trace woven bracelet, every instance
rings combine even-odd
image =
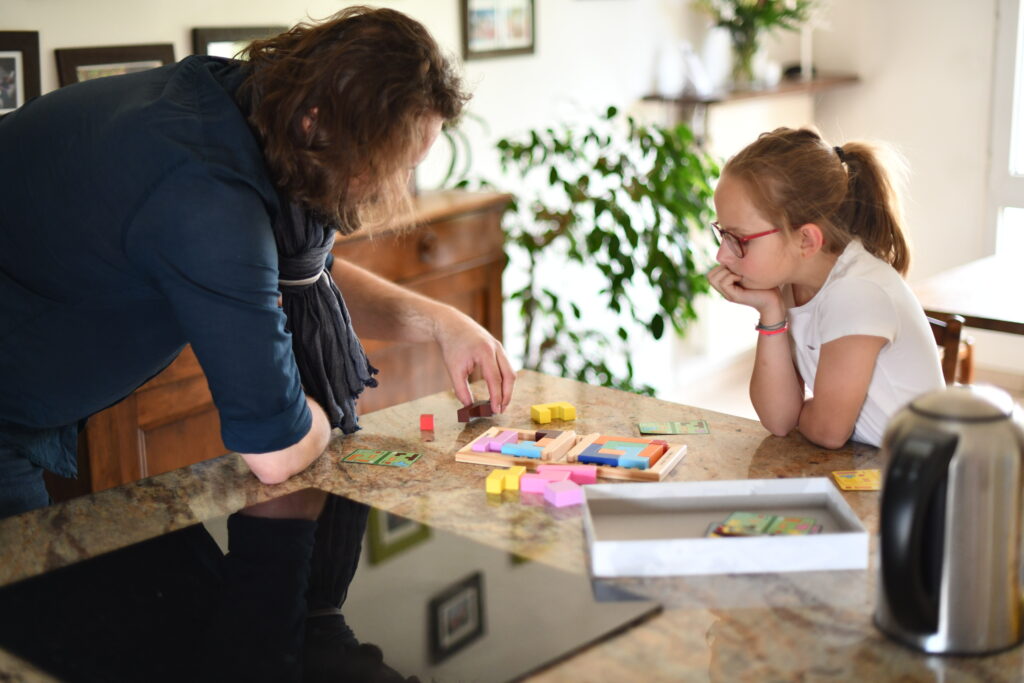
[[[788,319],[784,319],[780,322],[775,324],[769,325],[765,325],[760,323],[760,322],[756,325],[755,329],[759,331],[773,331],[782,329],[788,326]]]

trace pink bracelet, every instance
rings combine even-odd
[[[788,319],[784,319],[782,322],[771,325],[764,325],[759,322],[755,328],[761,335],[773,335],[788,331]]]

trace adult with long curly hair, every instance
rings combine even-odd
[[[220,417],[222,438],[264,483],[278,483],[304,469],[324,451],[332,427],[357,430],[354,400],[375,374],[352,327],[373,338],[438,342],[459,400],[471,403],[467,377],[478,368],[487,382],[493,410],[502,412],[511,399],[514,376],[500,343],[460,311],[401,288],[330,254],[334,237],[395,215],[408,205],[407,182],[412,168],[425,156],[444,122],[457,118],[467,98],[457,74],[423,26],[397,11],[353,6],[320,23],[302,23],[278,36],[251,44],[239,61],[197,55],[158,69],[75,84],[32,101],[0,120],[0,186],[5,188],[0,225],[0,517],[47,504],[43,469],[69,476],[76,472],[76,433],[86,417],[120,400],[171,362],[190,343],[203,368]]]

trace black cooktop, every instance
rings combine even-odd
[[[597,601],[608,592],[596,589],[587,577],[569,573],[315,489],[305,490],[0,589],[0,646],[65,681],[502,681],[519,679],[659,611],[657,604],[641,600]]]

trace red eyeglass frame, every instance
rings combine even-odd
[[[735,240],[740,250],[739,257],[744,258],[746,254],[746,244],[751,241],[762,237],[781,232],[782,228],[777,228],[770,230],[745,236],[739,236],[727,231],[723,230],[717,221],[712,221],[711,224],[717,242],[721,247],[725,242],[722,236],[727,236]]]

